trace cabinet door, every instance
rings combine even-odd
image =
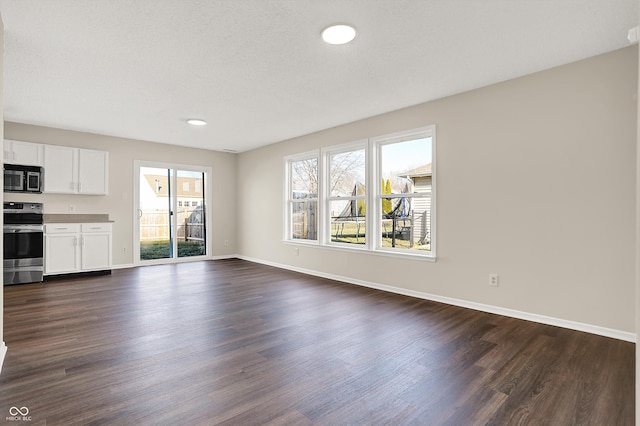
[[[77,148],[66,147],[62,146],[44,145],[44,192],[47,193],[77,193]]]
[[[45,251],[44,255],[45,261],[45,275],[65,273],[70,273],[79,271],[80,267],[79,234],[54,234],[52,235],[45,235]]]
[[[106,195],[108,192],[108,153],[103,151],[79,149],[78,174],[78,192],[81,194],[87,194]]]
[[[94,234],[82,234],[82,256],[81,266],[82,270],[102,270],[111,268],[111,235],[108,233],[96,233]]]
[[[3,159],[4,163],[8,163],[12,164],[13,162],[12,145],[12,141],[8,140],[4,140],[3,143]]]
[[[43,145],[27,142],[4,140],[4,157],[6,163],[15,164],[35,166],[43,166]]]

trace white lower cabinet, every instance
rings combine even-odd
[[[112,263],[112,234],[111,223],[59,223],[57,224],[45,224],[45,251],[44,255],[45,265],[44,275],[50,275],[111,269]]]
[[[73,232],[72,228],[76,226],[68,225],[63,226],[53,225],[58,227],[57,231],[51,232],[52,225],[45,225],[45,251],[44,255],[45,261],[45,275],[78,272],[80,267],[79,232]],[[65,232],[69,229],[69,233]]]

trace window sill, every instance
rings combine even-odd
[[[380,249],[370,250],[365,247],[350,246],[333,244],[320,244],[314,241],[296,240],[281,240],[284,244],[293,246],[314,248],[353,253],[364,254],[368,254],[385,257],[396,258],[406,260],[413,260],[431,262],[436,262],[437,258],[435,255],[427,254],[422,254],[407,252],[396,252]]]

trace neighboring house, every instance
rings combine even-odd
[[[413,222],[412,233],[412,241],[416,244],[424,245],[430,243],[431,215],[432,170],[432,164],[430,163],[399,173],[398,177],[405,178],[411,181],[413,185],[413,192],[426,193],[430,195],[425,198],[414,198],[412,209],[411,208]]]
[[[169,201],[168,198],[169,192],[168,177],[164,175],[145,174],[141,182],[147,184],[141,185],[140,192],[140,201],[145,210],[167,210]],[[183,177],[177,176],[177,187],[172,191],[174,195],[177,195],[178,209],[184,208],[190,210],[202,204],[203,196],[202,177]]]

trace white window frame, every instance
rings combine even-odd
[[[371,204],[374,210],[372,219],[374,228],[373,250],[395,255],[407,256],[416,256],[436,259],[436,239],[435,196],[436,186],[435,125],[425,127],[374,137],[369,140],[371,150],[374,154],[371,159],[371,166],[375,171],[371,176],[374,180],[371,184],[375,191],[371,191]],[[382,146],[409,141],[423,138],[431,138],[432,179],[430,199],[430,208],[431,226],[429,230],[430,236],[430,250],[423,253],[412,249],[390,248],[382,247],[382,190],[381,186],[382,176]],[[407,195],[397,194],[385,195],[385,198],[428,198],[420,193],[414,193]]]
[[[322,209],[323,214],[321,218],[323,234],[322,243],[325,245],[346,248],[356,250],[369,250],[369,238],[366,238],[365,244],[356,244],[336,242],[331,240],[331,202],[335,201],[364,199],[367,212],[369,208],[369,193],[368,189],[364,196],[354,196],[336,197],[330,195],[331,182],[330,157],[334,155],[360,150],[364,150],[365,160],[365,188],[368,188],[368,177],[370,173],[369,156],[368,139],[353,142],[325,148],[321,150],[323,183],[321,191]],[[365,236],[368,235],[370,225],[365,216]]]
[[[386,256],[436,261],[436,179],[436,125],[423,127],[364,139],[284,157],[285,167],[283,241],[292,244],[312,245],[326,248],[371,253]],[[414,140],[422,138],[431,138],[431,168],[432,172],[430,212],[431,223],[430,230],[430,251],[424,251],[409,249],[382,247],[382,195],[381,150],[384,145]],[[330,193],[330,156],[360,149],[365,149],[365,184],[366,190],[365,199],[366,207],[365,244],[344,243],[331,241],[331,201],[349,199],[353,197],[332,197]],[[291,162],[313,158],[318,160],[317,236],[316,240],[293,239],[292,231]],[[385,194],[385,198],[403,198],[408,196],[397,194]],[[410,198],[426,198],[426,195],[410,194]],[[308,199],[304,201],[312,201],[315,199]]]
[[[213,236],[213,218],[211,203],[213,196],[213,178],[212,167],[207,166],[191,165],[184,164],[142,160],[134,160],[134,201],[133,222],[134,226],[133,239],[134,265],[166,264],[186,262],[196,260],[212,258]],[[205,244],[206,251],[205,255],[197,256],[166,258],[151,260],[140,260],[140,228],[139,224],[140,190],[140,169],[143,167],[148,167],[199,172],[205,174],[205,192],[204,197],[206,241]],[[178,202],[177,195],[173,200],[172,210],[177,212]],[[174,176],[174,181],[172,185],[177,188],[177,176]]]
[[[319,245],[322,233],[321,226],[321,219],[322,213],[320,189],[323,185],[321,183],[322,176],[321,169],[321,159],[319,150],[314,150],[303,153],[285,157],[285,190],[284,194],[285,206],[285,213],[283,216],[283,241],[292,242],[308,245]],[[294,201],[292,197],[292,170],[291,163],[299,161],[308,160],[310,159],[317,159],[317,165],[318,192],[316,200],[317,206],[317,237],[315,240],[303,239],[294,239],[292,225],[292,208],[294,203],[302,201]],[[315,199],[306,199],[305,201],[312,201]]]

